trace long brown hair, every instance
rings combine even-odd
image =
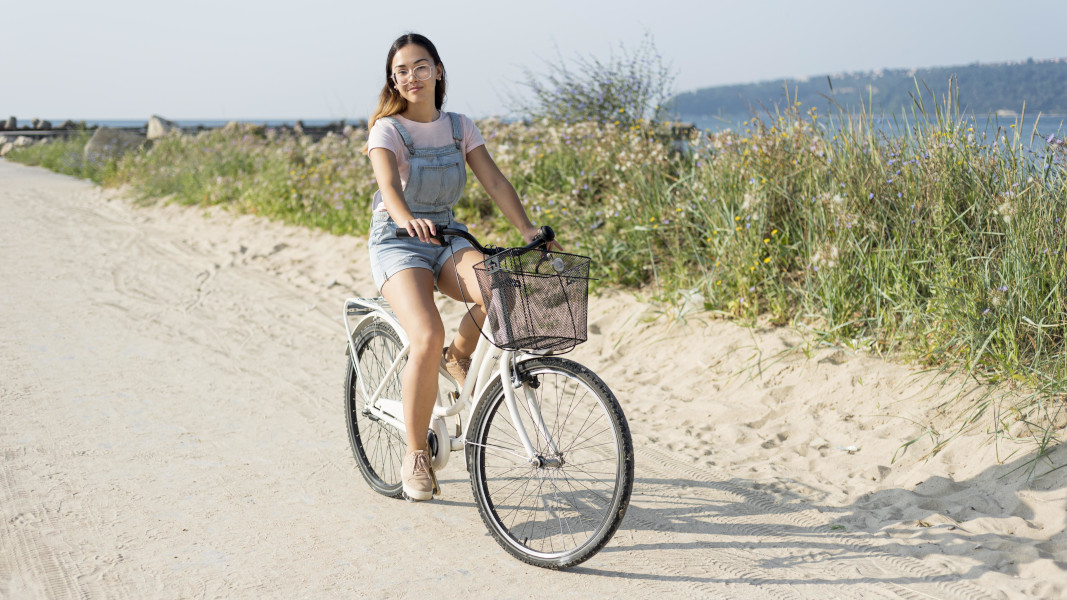
[[[425,49],[430,55],[437,67],[441,68],[441,79],[435,83],[435,106],[439,111],[442,107],[445,98],[446,86],[446,80],[444,67],[439,54],[433,43],[423,35],[415,33],[407,33],[396,39],[390,48],[385,65],[385,79],[383,87],[380,93],[377,106],[368,123],[368,129],[373,127],[376,121],[381,118],[401,113],[407,109],[407,102],[395,87],[392,78],[392,62],[396,53],[402,48],[410,44],[415,44]],[[368,152],[365,145],[363,151]]]

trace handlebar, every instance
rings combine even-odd
[[[484,246],[467,231],[451,228],[438,228],[437,233],[433,238],[444,246],[446,236],[460,237],[470,242],[481,254],[490,255],[497,254],[504,249],[493,246]],[[550,226],[544,225],[539,228],[539,232],[532,241],[521,248],[522,251],[530,250],[542,246],[546,246],[556,239],[554,231]],[[396,238],[407,238],[412,237],[405,228],[397,228],[396,233]]]

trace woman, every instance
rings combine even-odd
[[[485,258],[466,241],[455,237],[449,245],[442,246],[432,238],[440,227],[466,228],[454,220],[452,210],[465,188],[467,165],[505,216],[529,243],[539,230],[531,223],[514,189],[491,158],[474,123],[463,115],[441,112],[446,89],[445,68],[434,45],[423,35],[405,34],[393,43],[386,58],[384,86],[370,123],[367,150],[380,191],[375,194],[369,244],[372,272],[377,286],[390,305],[410,339],[410,353],[401,380],[408,451],[402,465],[403,490],[408,500],[431,500],[435,481],[427,450],[427,432],[436,398],[439,368],[443,363],[448,373],[462,386],[486,315],[473,268]],[[455,339],[442,353],[445,331],[433,295],[435,286],[446,295],[473,305],[460,323]],[[396,238],[398,228],[406,229],[412,238]]]

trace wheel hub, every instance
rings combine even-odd
[[[561,468],[566,464],[562,456],[547,457],[539,455],[530,462],[538,469],[553,468]]]

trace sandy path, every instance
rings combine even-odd
[[[1055,596],[1065,591],[1064,479],[1047,476],[1035,488],[1002,477],[990,451],[976,442],[926,463],[913,456],[890,465],[893,449],[918,430],[873,408],[906,401],[914,415],[929,409],[916,392],[923,386],[903,368],[823,349],[754,364],[753,359],[799,344],[787,330],[755,333],[726,324],[692,321],[670,328],[624,294],[609,294],[594,302],[591,341],[574,355],[597,370],[616,391],[630,419],[637,449],[637,482],[627,518],[609,547],[578,569],[554,572],[528,567],[507,556],[487,534],[475,510],[459,454],[441,475],[445,499],[417,506],[378,496],[363,483],[351,459],[341,409],[344,332],[337,315],[344,296],[371,293],[361,240],[318,234],[243,217],[172,207],[142,209],[84,182],[0,160],[0,578],[1,598],[424,597],[435,592],[470,598],[593,598],[655,593],[668,597],[795,598],[963,598]],[[970,519],[947,514],[973,503]],[[453,323],[459,308],[443,302],[443,309]],[[667,352],[681,348],[682,355],[668,364]]]

